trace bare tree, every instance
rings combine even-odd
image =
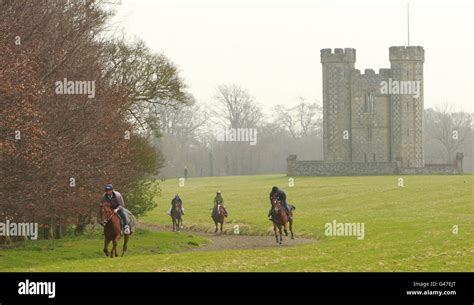
[[[292,138],[305,137],[312,135],[312,134],[320,132],[322,127],[322,122],[321,117],[322,111],[321,106],[317,103],[306,103],[304,98],[300,97],[298,99],[300,102],[295,107],[286,107],[283,105],[279,105],[275,107],[276,117],[275,123],[282,127],[289,132]]]
[[[292,138],[294,139],[298,137],[297,130],[297,121],[291,108],[286,107],[283,105],[277,105],[274,109],[276,116],[275,122],[277,125],[282,127],[289,132]]]
[[[434,116],[435,122],[434,126],[435,130],[434,136],[437,141],[442,145],[443,149],[442,154],[446,162],[451,162],[454,158],[455,153],[460,150],[460,148],[464,146],[465,142],[472,136],[472,131],[473,125],[472,114],[464,112],[453,112],[449,104],[446,103],[441,106],[436,108],[435,117]]]
[[[321,115],[322,111],[321,106],[316,103],[306,103],[304,98],[300,97],[300,102],[295,108],[297,120],[301,129],[301,136],[305,137],[310,135],[312,133],[318,131],[318,127],[319,127],[318,123],[320,123]]]
[[[239,86],[233,84],[227,85],[223,84],[218,86],[214,97],[215,105],[215,109],[211,112],[221,126],[233,128],[245,128],[256,127],[262,118],[262,112],[260,107],[249,93],[249,92]]]

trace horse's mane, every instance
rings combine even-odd
[[[108,201],[104,201],[106,202],[102,202],[100,206],[102,207],[106,207],[110,209],[112,209],[112,206],[110,202]]]

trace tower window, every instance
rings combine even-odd
[[[365,112],[367,113],[371,113],[373,112],[374,104],[374,95],[371,93],[367,93],[365,96]]]

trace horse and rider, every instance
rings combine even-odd
[[[112,258],[119,255],[117,250],[118,244],[123,232],[124,236],[124,242],[122,252],[123,257],[126,252],[129,237],[132,233],[130,222],[134,221],[134,217],[129,211],[125,209],[125,204],[122,196],[119,192],[114,190],[113,185],[109,183],[105,187],[105,192],[102,197],[100,204],[100,211],[101,223],[104,227],[104,253]],[[113,242],[113,246],[111,252],[108,251],[108,246],[111,241]],[[126,212],[129,216],[127,217]]]
[[[222,196],[222,195],[221,191],[217,191],[213,201],[214,205],[213,207],[212,214],[214,214],[217,210],[218,204],[219,206],[220,204],[224,211],[224,216],[227,217],[228,217],[228,213],[227,210],[224,205],[224,199]]]
[[[114,213],[118,214],[122,222],[123,233],[126,235],[132,234],[131,233],[129,222],[124,210],[125,206],[123,196],[119,192],[114,190],[113,185],[109,183],[105,187],[105,192],[101,200],[101,205],[107,202],[110,203],[110,207],[113,209]]]
[[[171,216],[172,219],[173,231],[177,231],[179,232],[182,227],[182,217],[184,214],[184,210],[183,203],[181,199],[178,194],[176,194],[171,201],[171,206],[167,213],[167,214]]]
[[[218,230],[218,224],[220,224],[220,231],[222,234],[223,230],[223,225],[225,217],[228,217],[228,213],[227,210],[224,205],[224,199],[223,199],[221,191],[217,191],[216,195],[214,199],[214,205],[211,214],[211,216],[215,224],[215,232],[219,231]]]
[[[268,214],[269,220],[271,220],[273,224],[275,237],[277,243],[282,243],[282,229],[283,227],[286,236],[288,236],[288,224],[291,234],[291,239],[294,239],[294,234],[292,229],[293,219],[293,210],[295,210],[295,206],[288,204],[286,200],[286,195],[283,190],[282,190],[277,187],[275,185],[270,193],[270,198],[271,208]],[[277,229],[279,234],[277,234]]]
[[[277,187],[278,186],[273,186],[271,191],[269,195],[270,201],[271,204],[272,202],[272,198],[275,197],[278,199],[281,205],[284,209],[289,219],[293,218],[292,217],[291,213],[291,209],[286,200],[286,193],[282,190]],[[272,207],[270,210],[268,214],[268,218],[271,220]]]

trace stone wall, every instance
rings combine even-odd
[[[420,168],[403,168],[402,171],[403,174],[416,174],[420,175],[445,174],[451,175],[456,174],[461,174],[464,172],[458,168],[455,164],[425,164],[425,166]]]
[[[297,160],[297,155],[292,155],[287,158],[287,176],[354,176],[377,175],[409,175],[413,174],[420,175],[445,174],[462,174],[462,163],[458,162],[451,164],[433,164],[418,168],[401,168],[397,162],[326,162],[319,160]]]

